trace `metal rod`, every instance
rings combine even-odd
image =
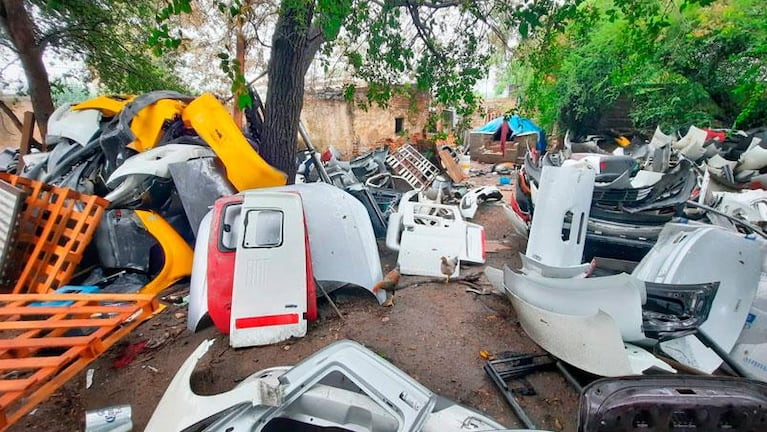
[[[712,207],[689,200],[685,203],[689,206],[699,208],[726,218],[734,223],[741,225],[749,229],[758,234],[764,238],[767,238],[767,234],[757,226],[746,221],[732,216],[718,210]]]
[[[748,378],[750,375],[739,365],[734,361],[732,359],[726,351],[725,351],[703,331],[699,328],[695,335],[704,345],[712,350],[722,359],[724,363],[728,365],[737,376]]]
[[[566,367],[562,361],[558,360],[556,362],[556,366],[565,379],[577,392],[581,393],[583,388],[583,387]]]
[[[331,298],[324,288],[315,277],[314,281],[316,286],[318,286],[322,292],[325,297],[329,302],[332,307],[341,320],[344,321],[344,318],[340,311],[333,300]]]
[[[332,181],[327,173],[319,155],[312,143],[307,130],[305,126],[301,120],[299,120],[298,130],[301,137],[304,141],[306,147],[314,161],[314,164],[317,170],[322,181],[329,184],[332,184]]]
[[[486,364],[484,367],[485,372],[487,373],[499,389],[503,394],[506,400],[518,418],[527,429],[538,429],[514,396],[513,392],[502,378],[498,375],[496,371],[490,364]]]

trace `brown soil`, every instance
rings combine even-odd
[[[469,294],[461,284],[433,283],[406,288],[396,292],[395,305],[389,309],[379,306],[368,292],[360,290],[341,290],[331,294],[344,316],[343,322],[336,316],[326,301],[320,300],[320,319],[311,325],[307,337],[271,346],[235,350],[229,347],[227,338],[211,327],[194,334],[185,329],[185,306],[170,306],[156,317],[143,324],[120,344],[111,349],[91,365],[95,372],[92,388],[85,389],[85,372],[81,373],[13,427],[10,431],[78,431],[83,429],[84,410],[129,403],[133,410],[134,431],[143,430],[156,405],[182,362],[204,339],[216,339],[216,343],[199,364],[192,385],[199,394],[213,394],[227,390],[252,373],[271,366],[293,364],[336,340],[352,339],[365,345],[437,393],[486,413],[508,427],[523,427],[485,373],[480,351],[543,352],[525,334],[519,325],[509,302],[501,296]],[[524,406],[540,430],[574,431],[578,395],[555,371],[533,375],[528,379],[538,393],[534,396],[519,396]],[[524,241],[514,236],[501,208],[489,203],[481,207],[474,222],[485,225],[488,240],[500,246],[497,252],[488,254],[487,264],[496,267],[519,265],[518,252],[524,249]],[[127,368],[115,369],[111,366],[128,344],[146,341],[154,348],[143,351]],[[396,254],[381,248],[385,271],[392,267]],[[496,175],[474,178],[475,183],[491,184],[497,180]],[[462,267],[462,275],[481,271],[483,266]],[[415,278],[403,277],[400,284],[412,282]]]

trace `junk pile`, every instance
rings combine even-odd
[[[158,91],[134,97],[103,96],[75,105],[63,105],[56,110],[49,121],[45,149],[24,155],[18,150],[3,150],[0,177],[0,208],[3,214],[0,232],[0,326],[3,330],[0,342],[2,379],[0,385],[0,430],[6,429],[132,330],[160,310],[156,295],[177,281],[192,274],[193,251],[189,244],[194,241],[198,226],[216,199],[243,190],[285,185],[286,176],[263,161],[248,138],[241,132],[220,102],[208,94],[195,98],[168,91]]]
[[[754,392],[764,395],[760,381],[767,382],[767,267],[765,257],[767,238],[763,230],[766,193],[760,179],[767,170],[767,154],[761,146],[765,131],[713,131],[691,127],[687,133],[675,138],[657,130],[650,141],[591,139],[573,143],[567,135],[563,150],[528,155],[519,171],[509,214],[515,229],[529,238],[520,269],[487,267],[485,274],[497,291],[510,299],[523,329],[538,345],[565,364],[597,376],[614,377],[685,373],[702,375],[690,379],[645,376],[592,385],[582,393],[579,430],[625,430],[621,425],[687,424],[703,431],[707,424],[753,427],[765,418],[765,405],[752,406]],[[661,389],[676,385],[712,395],[711,399],[693,404],[681,389],[676,397],[660,398]],[[664,415],[685,406],[686,416],[669,422]],[[740,385],[743,391],[729,406],[723,397]],[[735,415],[755,408],[755,423]],[[733,381],[709,376],[718,371],[739,377]],[[662,405],[643,404],[654,397]]]
[[[376,238],[385,238],[387,247],[399,251],[398,274],[447,277],[459,275],[461,262],[483,263],[485,259],[484,227],[465,221],[474,216],[480,203],[501,199],[500,191],[492,187],[470,188],[456,164],[461,152],[451,148],[439,149],[448,175],[407,143],[391,153],[386,149],[376,149],[347,162],[340,160],[341,154],[332,146],[320,155],[302,125],[300,129],[306,147],[295,185],[247,191],[217,200],[211,212],[203,218],[197,238],[190,287],[188,328],[196,332],[211,321],[220,332],[230,335],[230,345],[237,347],[269,344],[305,335],[308,322],[317,318],[316,298],[324,295],[332,303],[328,293],[345,286],[355,286],[370,291],[380,304],[392,305],[383,286],[384,279]],[[442,270],[442,260],[452,262],[448,276]],[[257,302],[257,298],[279,299],[271,303]]]

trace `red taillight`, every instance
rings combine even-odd
[[[600,161],[599,168],[600,166],[600,172],[601,172],[607,169],[607,162],[605,161]]]
[[[324,162],[328,162],[332,157],[332,153],[329,148],[326,151],[322,153],[321,157],[321,161]]]

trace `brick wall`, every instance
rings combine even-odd
[[[301,118],[306,125],[313,143],[318,149],[323,150],[332,145],[342,153],[345,159],[377,147],[383,140],[396,138],[395,125],[400,117],[402,126],[408,133],[420,132],[424,127],[428,118],[429,98],[428,94],[418,93],[412,103],[410,98],[396,95],[389,103],[389,107],[385,109],[373,106],[366,111],[351,103],[346,102],[339,91],[306,92]],[[365,89],[358,89],[355,98],[364,98]]]

